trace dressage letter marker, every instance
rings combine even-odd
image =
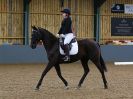
[[[133,65],[133,62],[114,62],[115,65]]]

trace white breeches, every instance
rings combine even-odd
[[[74,37],[73,33],[69,33],[62,36],[65,38],[64,41],[64,45],[67,44],[69,44],[71,41],[75,36]]]

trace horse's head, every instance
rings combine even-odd
[[[40,42],[41,38],[41,34],[39,30],[39,29],[34,26],[32,26],[32,30],[31,43],[30,45],[32,49],[35,49],[38,43]]]
[[[57,37],[52,34],[52,33],[45,29],[44,28],[32,26],[32,31],[31,44],[31,48],[34,49],[36,48],[37,44],[41,41],[42,41],[44,46],[46,49],[46,50],[50,50],[52,48],[54,44],[58,42],[58,38],[55,38]]]

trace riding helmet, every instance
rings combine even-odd
[[[69,8],[66,8],[64,9],[60,12],[66,13],[70,15],[71,13],[71,12]]]

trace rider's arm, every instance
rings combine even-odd
[[[62,34],[62,27],[61,27],[58,33],[58,34]]]

